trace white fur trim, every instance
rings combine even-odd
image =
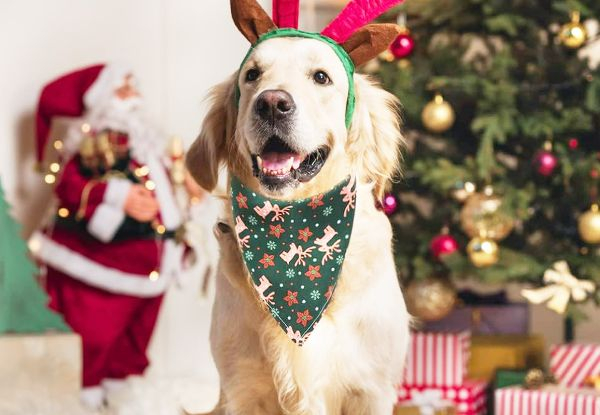
[[[125,214],[122,208],[115,207],[106,203],[101,203],[95,210],[87,226],[88,232],[99,240],[105,243],[109,242],[113,239],[119,228],[125,219]]]
[[[158,158],[150,156],[146,158],[146,163],[149,169],[149,176],[156,186],[155,192],[160,208],[161,218],[164,225],[168,230],[174,230],[180,226],[182,222],[181,214],[175,199],[173,190],[165,168]]]
[[[170,272],[160,273],[157,281],[151,281],[147,275],[133,274],[124,272],[99,264],[72,250],[54,241],[40,232],[35,232],[30,239],[30,245],[36,248],[31,252],[45,264],[89,285],[114,293],[146,298],[155,297],[165,292],[172,275]],[[174,249],[166,249],[162,259],[168,260],[165,255]],[[174,260],[168,259],[169,264]]]
[[[132,73],[131,68],[121,64],[112,63],[104,66],[94,83],[87,90],[83,98],[85,107],[88,110],[113,98],[115,89],[122,85],[125,76]]]
[[[133,183],[126,179],[114,178],[108,179],[106,190],[102,201],[118,209],[123,209],[130,189]]]

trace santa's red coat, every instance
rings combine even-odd
[[[50,226],[33,236],[31,245],[34,253],[42,263],[86,284],[114,293],[140,297],[152,297],[162,294],[166,289],[169,281],[180,269],[183,247],[177,246],[173,240],[163,241],[159,238],[137,237],[113,239],[126,217],[123,207],[130,187],[133,183],[124,178],[111,178],[105,181],[83,176],[79,158],[75,157],[65,165],[55,189],[61,208],[66,209],[71,217],[78,214],[77,220],[86,224],[86,232],[57,225]],[[156,195],[160,208],[159,219],[168,231],[174,231],[181,223],[166,169],[155,159],[148,175],[157,185]]]

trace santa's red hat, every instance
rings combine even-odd
[[[41,92],[37,109],[36,122],[36,154],[38,162],[42,162],[50,131],[52,119],[57,116],[68,117],[80,117],[88,110],[100,104],[113,97],[115,89],[121,85],[126,75],[132,73],[126,66],[115,64],[99,64],[75,71],[62,76],[46,85]]]

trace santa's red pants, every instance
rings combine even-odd
[[[97,386],[104,378],[122,379],[130,375],[142,374],[149,362],[145,353],[155,325],[163,295],[147,299],[112,293],[89,286],[54,269],[49,268],[47,275],[47,290],[51,299],[50,307],[61,313],[73,330],[81,336],[83,348],[83,386]]]

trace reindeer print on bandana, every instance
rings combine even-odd
[[[290,339],[298,345],[302,346],[320,319],[332,298],[338,280],[352,232],[356,201],[356,181],[353,175],[330,190],[301,201],[290,201],[267,199],[247,188],[236,178],[232,178],[231,192],[236,235],[245,264],[252,278],[257,297],[268,309]]]

